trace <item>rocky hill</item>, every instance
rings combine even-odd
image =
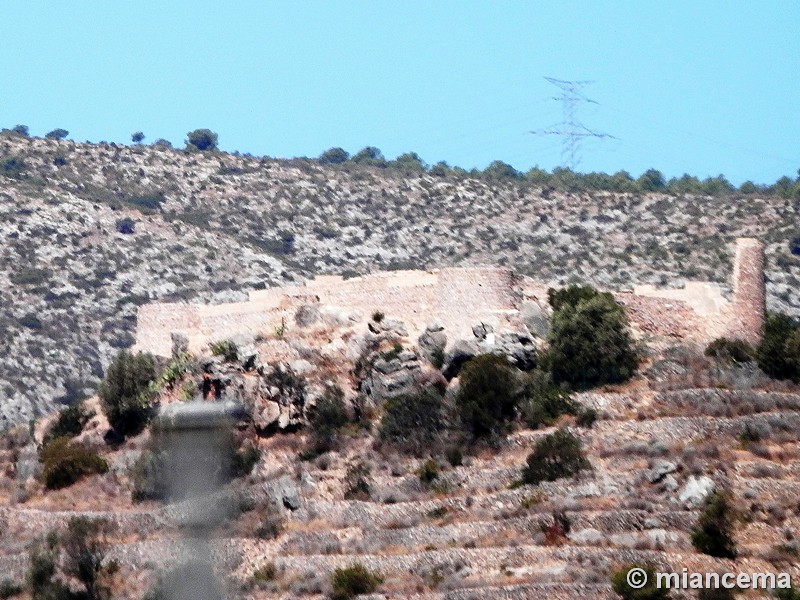
[[[334,569],[360,564],[382,576],[377,598],[414,598],[420,600],[618,598],[611,590],[611,574],[630,562],[649,563],[671,571],[789,572],[797,579],[800,455],[800,388],[769,379],[752,366],[712,361],[690,345],[652,340],[638,375],[626,383],[575,395],[579,408],[598,411],[595,423],[564,415],[551,427],[528,429],[519,424],[497,444],[472,446],[461,455],[427,457],[428,447],[417,456],[403,454],[383,442],[377,432],[386,401],[422,382],[449,387],[445,400],[458,388],[458,377],[448,384],[419,349],[444,342],[428,330],[425,344],[408,338],[392,314],[366,324],[321,311],[311,314],[302,309],[287,330],[184,359],[178,346],[170,383],[159,392],[159,403],[173,407],[194,396],[240,403],[250,415],[239,424],[237,435],[262,452],[252,472],[211,498],[216,507],[232,499],[226,521],[209,534],[208,551],[232,597],[263,599],[329,597]],[[89,476],[64,489],[48,490],[43,484],[36,451],[53,420],[39,421],[32,432],[20,425],[0,437],[0,576],[20,583],[30,566],[30,545],[48,530],[63,531],[74,516],[108,520],[116,526],[105,558],[103,580],[116,598],[142,598],[161,572],[199,553],[188,522],[199,506],[190,502],[166,505],[147,497],[133,501],[141,487],[142,456],[159,446],[153,429],[109,446],[106,421],[93,398],[87,405],[96,412],[75,440],[100,453],[110,467],[107,473]],[[574,477],[520,486],[527,453],[556,426],[566,427],[581,440],[590,467]],[[695,550],[691,541],[705,498],[714,488],[730,490],[738,516],[735,522],[736,560],[710,557]],[[303,423],[304,403],[320,399],[334,383],[361,416],[343,428],[330,450],[312,453],[312,433]],[[482,324],[473,329],[475,348],[491,347],[490,332]],[[444,372],[457,352],[447,352]]]
[[[311,160],[283,160],[217,153],[191,153],[163,148],[35,139],[5,133],[0,138],[0,323],[5,334],[0,347],[0,427],[26,420],[91,391],[114,353],[132,343],[136,307],[150,300],[187,300],[228,301],[243,298],[244,292],[323,273],[350,275],[389,269],[481,265],[505,265],[548,284],[579,280],[611,288],[627,288],[638,282],[678,287],[687,278],[725,282],[730,268],[728,243],[740,236],[758,237],[767,243],[768,306],[798,315],[798,260],[789,253],[788,241],[797,236],[798,200],[780,198],[667,196],[654,194],[568,193],[515,181],[490,182],[469,178],[441,177],[349,164],[328,167]]]

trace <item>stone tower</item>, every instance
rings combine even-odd
[[[765,246],[761,241],[750,238],[737,238],[733,276],[733,288],[734,298],[727,316],[726,337],[744,340],[754,346],[758,345],[762,339],[764,330],[766,289],[764,275],[764,256]]]

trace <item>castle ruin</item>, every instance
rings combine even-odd
[[[300,306],[314,305],[340,311],[353,324],[368,321],[376,310],[404,322],[411,339],[415,339],[433,320],[445,328],[449,341],[472,337],[471,326],[480,323],[490,324],[498,331],[520,329],[519,311],[524,302],[532,302],[544,306],[547,301],[547,286],[503,268],[481,268],[445,268],[428,271],[400,271],[384,272],[347,279],[337,276],[320,276],[303,284],[249,292],[248,301],[214,305],[175,303],[152,303],[139,307],[136,336],[136,349],[168,357],[172,347],[171,332],[181,332],[188,337],[190,350],[200,352],[210,343],[243,334],[271,334],[284,323],[292,324]],[[617,299],[626,306],[633,331],[639,338],[662,337],[705,343],[719,337],[739,338],[755,345],[763,334],[765,306],[764,244],[755,239],[737,238],[732,278],[733,298],[727,300],[718,285],[702,282],[689,282],[681,289],[658,289],[651,286],[640,286],[631,291],[614,291]]]

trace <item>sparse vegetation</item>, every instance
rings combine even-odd
[[[235,343],[231,339],[219,340],[221,341],[212,342],[209,346],[210,350],[213,355],[223,357],[226,361],[231,362],[237,361],[238,349]]]
[[[527,459],[527,465],[523,471],[522,482],[535,485],[545,481],[554,481],[558,479],[573,476],[590,467],[588,460],[585,458],[580,440],[566,429],[560,429],[555,432],[538,439]]]
[[[746,341],[735,339],[719,338],[712,341],[705,349],[704,354],[707,356],[716,358],[726,363],[743,363],[750,362],[753,358],[754,350]]]
[[[613,590],[624,600],[667,600],[671,597],[668,589],[664,589],[657,587],[656,576],[656,569],[651,565],[630,564],[621,568],[613,573],[611,581]],[[643,587],[639,588],[632,586],[628,580],[628,573],[634,569],[641,569],[646,576],[646,583]]]
[[[113,429],[122,436],[139,434],[151,418],[151,402],[155,391],[152,385],[157,377],[155,362],[151,355],[144,353],[133,354],[123,350],[112,362],[100,387],[99,394],[103,411]]]
[[[457,409],[462,422],[468,431],[477,438],[491,438],[505,433],[515,417],[520,393],[520,384],[516,371],[503,356],[485,354],[478,356],[466,363],[460,373],[460,388],[456,398]]]
[[[72,441],[67,437],[60,437],[52,440],[43,447],[40,454],[40,459],[43,465],[43,478],[47,489],[58,489],[70,486],[86,475],[108,472],[108,463],[94,451],[82,443]]]
[[[737,551],[734,536],[735,514],[730,493],[722,490],[716,490],[705,499],[703,510],[699,518],[697,529],[692,532],[691,539],[693,546],[699,551],[714,557],[734,559],[737,555]]]
[[[556,294],[551,300],[557,307],[553,316],[551,333],[549,337],[550,345],[544,361],[548,366],[556,383],[565,382],[581,388],[625,381],[632,376],[638,363],[638,357],[628,331],[624,310],[609,293],[588,293],[585,288],[568,288],[561,298]]]
[[[331,576],[331,600],[350,600],[361,594],[370,594],[374,592],[383,581],[383,577],[377,572],[371,571],[358,562],[348,567],[336,569]]]
[[[442,394],[432,386],[426,386],[412,393],[399,396],[388,400],[384,406],[384,411],[379,430],[379,438],[393,447],[407,453],[417,456],[435,451],[440,446],[443,433],[446,427]]]
[[[372,480],[370,467],[364,462],[359,461],[350,464],[347,469],[344,482],[344,498],[347,500],[369,500],[372,493]]]

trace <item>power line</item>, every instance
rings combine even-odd
[[[562,94],[552,98],[562,102],[563,118],[562,122],[551,127],[529,132],[535,135],[542,136],[556,135],[563,138],[562,159],[564,166],[574,171],[580,162],[580,143],[585,137],[618,139],[610,134],[595,132],[579,122],[576,116],[578,103],[585,103],[599,104],[583,94],[581,89],[593,82],[590,81],[568,81],[545,77],[544,79],[562,90]]]

